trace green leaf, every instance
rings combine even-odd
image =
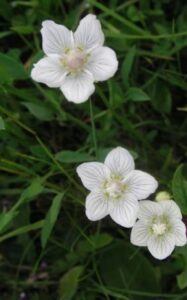
[[[48,107],[43,103],[35,104],[37,103],[26,102],[22,102],[22,106],[23,105],[28,109],[30,113],[36,117],[38,119],[42,121],[50,121],[54,119],[54,117],[53,113],[49,107]]]
[[[59,286],[59,295],[60,299],[58,300],[71,300],[75,294],[78,287],[78,281],[83,271],[83,267],[81,266],[76,266],[69,271],[61,278]]]
[[[153,86],[152,92],[153,94],[151,100],[153,106],[158,112],[165,113],[170,113],[171,111],[172,103],[172,99],[170,91],[166,84],[159,80],[157,80],[157,81]]]
[[[42,230],[41,236],[41,240],[42,248],[45,248],[46,245],[51,233],[57,219],[61,206],[61,202],[64,195],[64,193],[60,193],[56,195],[52,202],[52,204],[46,216],[44,224]]]
[[[9,83],[15,80],[17,80],[26,79],[28,76],[22,64],[21,63],[10,56],[6,54],[2,53],[0,53],[0,83]]]
[[[5,130],[5,124],[3,119],[0,115],[0,130]]]
[[[183,289],[187,287],[187,268],[186,270],[182,272],[182,273],[177,276],[177,282],[180,289]]]
[[[174,199],[177,203],[181,209],[183,214],[187,214],[187,165],[185,165],[181,164],[177,169],[174,174],[172,182],[172,190],[174,198]]]
[[[122,64],[121,72],[123,83],[125,87],[129,86],[129,76],[132,69],[133,63],[135,58],[136,52],[136,47],[134,46],[132,47],[131,47],[124,60]]]
[[[88,153],[75,151],[70,151],[66,150],[68,151],[61,151],[56,154],[55,157],[58,161],[65,163],[78,163],[92,160],[92,158]]]
[[[150,261],[143,256],[138,249],[126,242],[116,241],[110,248],[105,251],[102,251],[102,255],[99,263],[101,276],[105,284],[110,287],[122,289],[145,291],[146,292],[159,292],[160,289],[157,278],[156,269],[151,265]]]
[[[102,234],[97,234],[89,236],[88,237],[89,240],[80,241],[79,246],[78,244],[78,249],[82,252],[93,252],[91,251],[96,250],[104,247],[108,245],[112,242],[113,238],[112,236],[106,233],[100,233]]]
[[[139,88],[135,87],[132,87],[128,89],[127,94],[127,98],[132,101],[139,102],[147,101],[151,99],[150,98],[144,91]]]

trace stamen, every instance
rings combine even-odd
[[[165,223],[161,223],[157,222],[159,223],[153,223],[152,228],[153,233],[156,235],[162,235],[166,232],[167,228],[166,224]]]

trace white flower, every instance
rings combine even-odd
[[[139,220],[135,224],[131,232],[131,240],[132,244],[139,246],[147,246],[152,255],[156,258],[161,260],[164,259],[170,255],[174,249],[175,246],[182,246],[186,244],[186,229],[185,224],[181,221],[182,217],[181,212],[179,208],[175,202],[171,200],[165,200],[160,202],[156,202],[145,200],[140,203],[140,207],[138,215]]]
[[[132,227],[137,217],[138,208],[139,208],[138,200],[145,199],[156,190],[158,184],[156,180],[150,175],[144,172],[138,170],[134,170],[134,160],[130,153],[125,148],[117,147],[110,152],[103,163],[95,162],[84,163],[77,167],[77,172],[81,179],[84,186],[91,191],[86,200],[86,214],[89,219],[93,221],[99,220],[108,215],[117,223],[125,227]]]
[[[99,81],[105,81],[114,75],[118,67],[118,63],[115,52],[110,48],[103,46],[104,42],[104,35],[102,31],[100,22],[97,20],[95,15],[90,14],[81,20],[77,29],[74,33],[66,28],[65,26],[56,24],[55,22],[48,20],[43,22],[41,31],[43,42],[43,50],[46,56],[36,63],[31,73],[31,76],[35,81],[43,83],[50,87],[60,88],[67,100],[77,103],[85,102],[95,90],[94,82]]]

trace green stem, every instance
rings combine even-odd
[[[90,115],[92,130],[92,134],[93,142],[95,153],[96,159],[98,156],[98,151],[97,142],[96,133],[96,129],[94,119],[93,108],[91,98],[90,101]]]

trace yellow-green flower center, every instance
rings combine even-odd
[[[125,189],[125,186],[123,182],[119,179],[111,179],[107,181],[106,181],[104,185],[104,189],[105,195],[109,198],[115,199],[119,199],[122,195]]]
[[[166,231],[167,229],[167,225],[165,223],[161,223],[157,222],[159,223],[153,223],[152,226],[152,230],[155,235],[160,236],[158,235],[163,235]]]

